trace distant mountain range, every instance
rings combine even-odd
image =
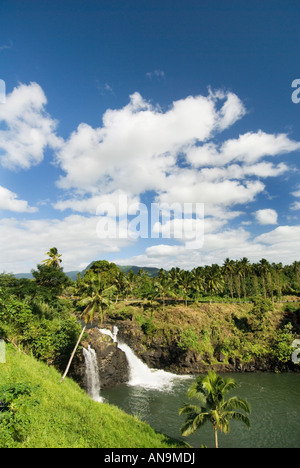
[[[132,270],[134,274],[138,273],[140,269],[142,269],[147,272],[150,277],[154,277],[158,275],[160,269],[152,267],[141,267],[132,265],[120,266],[122,265],[117,265],[120,269],[120,270],[126,274],[131,270]],[[94,262],[91,262],[82,272],[76,271],[65,272],[66,275],[71,278],[72,281],[76,281],[78,273],[84,274],[90,267]],[[14,276],[19,279],[25,278],[26,279],[33,279],[33,275],[30,273],[18,273],[20,274],[15,274]]]

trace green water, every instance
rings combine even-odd
[[[293,374],[247,373],[245,374],[225,374],[232,377],[238,382],[239,386],[232,394],[247,399],[251,406],[251,428],[249,429],[241,423],[232,421],[230,433],[226,435],[219,434],[219,446],[226,448],[300,448],[300,374]],[[183,438],[180,432],[180,428],[186,417],[178,415],[178,409],[186,403],[193,402],[186,397],[187,390],[192,380],[180,380],[175,381],[172,389],[168,391],[148,390],[141,387],[120,386],[109,390],[101,391],[101,395],[110,403],[115,405],[147,422],[158,431],[179,439],[184,440],[194,447],[199,447],[202,443],[208,447],[214,447],[213,429],[208,425],[198,430],[194,435]]]

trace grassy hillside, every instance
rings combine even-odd
[[[134,417],[128,415],[112,405],[94,402],[79,386],[70,379],[66,379],[63,384],[59,383],[60,376],[55,369],[24,354],[20,354],[8,344],[6,350],[6,364],[0,364],[0,400],[3,399],[3,386],[9,384],[15,385],[26,384],[32,389],[32,394],[27,396],[15,401],[10,413],[14,416],[4,428],[3,419],[4,412],[0,413],[0,447],[35,448],[162,448],[178,447],[177,442],[161,434],[155,432],[151,427]],[[6,434],[11,433],[14,428],[12,438]]]

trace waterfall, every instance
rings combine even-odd
[[[113,332],[107,329],[99,329],[100,332],[109,336],[117,343],[119,348],[125,353],[128,362],[130,374],[128,385],[133,386],[140,386],[147,389],[166,390],[171,390],[173,385],[174,379],[185,378],[162,370],[152,369],[150,368],[138,358],[130,347],[126,344],[118,340],[118,328],[113,326]]]
[[[85,360],[86,369],[87,385],[87,392],[91,397],[94,401],[101,402],[104,400],[100,396],[100,381],[98,365],[97,358],[95,350],[88,344],[88,349],[83,348],[83,352]]]

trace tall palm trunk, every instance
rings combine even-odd
[[[218,427],[214,426],[214,432],[215,444],[215,448],[218,448],[218,433],[217,428]]]
[[[62,377],[60,381],[60,383],[62,383],[68,373],[69,369],[75,354],[77,349],[79,345],[86,328],[86,325],[85,325],[82,330],[77,342],[72,353],[65,371],[63,376]]]

